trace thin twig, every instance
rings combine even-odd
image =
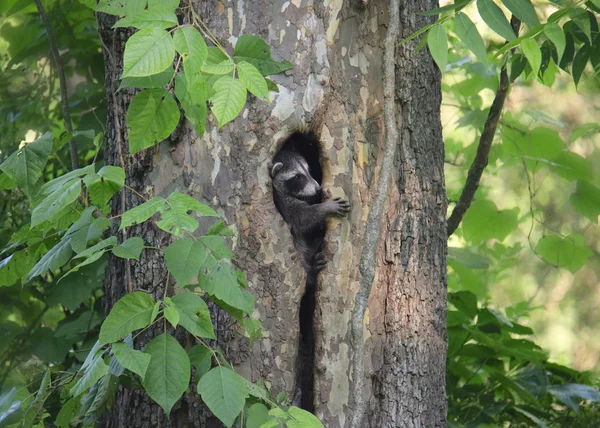
[[[400,15],[400,0],[389,0],[389,21],[387,33],[384,45],[384,56],[383,60],[384,76],[383,86],[384,96],[385,144],[375,197],[369,213],[363,236],[362,252],[359,266],[359,270],[361,275],[359,289],[355,297],[355,303],[351,320],[351,329],[353,368],[352,374],[353,384],[352,400],[353,412],[350,426],[354,428],[363,427],[366,405],[364,386],[364,353],[363,320],[375,275],[375,259],[380,230],[381,217],[387,200],[388,189],[399,139],[400,120],[401,116],[397,111],[395,96],[396,89],[395,82],[395,47],[399,38]]]
[[[68,105],[68,97],[65,74],[61,56],[58,51],[57,44],[52,31],[48,16],[45,11],[41,3],[41,0],[35,0],[36,5],[45,28],[50,47],[51,52],[55,65],[59,79],[61,98],[61,102],[65,127],[66,131],[72,136],[73,131],[70,113]],[[75,170],[79,168],[77,149],[76,144],[71,137],[69,143],[72,169]]]
[[[507,69],[507,64],[504,64],[501,69],[499,85],[479,140],[477,152],[472,164],[469,169],[467,179],[459,200],[455,206],[447,222],[447,232],[448,236],[452,235],[459,225],[472,202],[479,185],[480,180],[484,170],[488,163],[489,152],[491,147],[510,84]],[[512,15],[511,22],[512,27],[517,35],[520,25],[520,20]]]

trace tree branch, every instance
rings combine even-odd
[[[52,31],[48,16],[45,11],[41,3],[41,0],[35,0],[36,5],[45,28],[50,47],[51,52],[55,65],[59,79],[61,98],[61,102],[66,131],[70,134],[73,132],[72,125],[68,103],[68,97],[66,83],[66,79],[62,59],[58,51],[57,44]],[[79,168],[77,149],[75,142],[71,138],[69,142],[72,169],[74,170]]]
[[[366,404],[364,388],[364,353],[363,320],[375,275],[375,259],[380,230],[381,217],[387,199],[389,183],[393,167],[397,147],[399,143],[399,130],[401,126],[395,100],[396,87],[395,82],[395,47],[399,36],[400,16],[400,0],[389,0],[389,22],[384,47],[385,48],[383,61],[384,75],[384,104],[385,144],[375,197],[368,216],[363,237],[363,243],[359,269],[361,275],[359,289],[355,297],[355,303],[351,319],[351,339],[353,366],[352,372],[353,388],[351,399],[353,411],[350,426],[356,428],[363,427]]]
[[[489,153],[497,127],[498,122],[502,111],[510,84],[507,69],[507,64],[504,64],[501,69],[499,85],[487,118],[480,138],[476,155],[469,170],[466,182],[459,199],[447,221],[447,232],[448,236],[452,235],[459,225],[472,202],[479,185],[480,180],[484,170],[488,163]],[[513,15],[511,19],[511,26],[517,35],[520,25],[520,20]]]

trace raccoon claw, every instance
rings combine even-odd
[[[333,213],[341,217],[345,216],[349,213],[350,209],[350,205],[348,201],[344,200],[343,200],[339,197],[337,197],[333,199],[332,200],[334,206]]]

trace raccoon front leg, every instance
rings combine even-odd
[[[349,213],[350,209],[350,205],[348,201],[343,200],[339,197],[332,199],[327,201],[320,204],[320,209],[327,215],[332,215],[340,217],[345,217]]]

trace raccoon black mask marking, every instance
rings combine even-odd
[[[311,154],[318,158],[318,142],[315,133],[297,131],[288,137],[281,149],[274,158],[270,173],[272,179],[274,203],[286,222],[290,225],[295,247],[300,257],[301,262],[309,278],[315,277],[318,272],[324,268],[326,263],[321,250],[326,228],[326,217],[331,216],[343,217],[349,212],[350,206],[347,201],[337,198],[322,202],[321,173],[317,159],[310,163],[307,154]]]

